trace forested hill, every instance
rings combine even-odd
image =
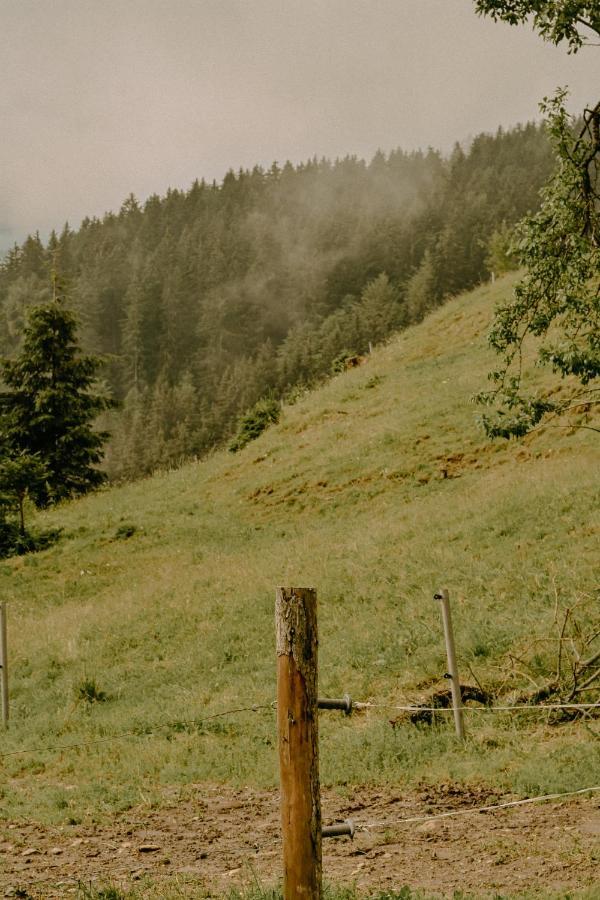
[[[164,197],[151,196],[142,206],[130,195],[118,213],[83,221],[77,232],[67,226],[44,245],[36,234],[10,252],[0,268],[0,349],[9,355],[18,346],[25,309],[48,296],[53,259],[79,317],[83,347],[107,357],[105,378],[122,405],[110,424],[113,435],[106,460],[112,477],[130,477],[208,450],[230,434],[240,413],[269,393],[280,396],[325,374],[341,353],[360,353],[398,328],[419,319],[445,297],[475,284],[490,273],[489,248],[491,235],[538,206],[538,191],[553,166],[544,130],[533,124],[475,138],[467,153],[457,147],[448,159],[435,151],[377,153],[369,164],[355,157],[227,173],[221,185],[196,181],[188,191],[170,190]]]

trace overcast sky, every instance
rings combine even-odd
[[[38,228],[43,235],[67,221],[77,228],[82,217],[118,208],[130,191],[142,200],[171,186],[187,188],[195,177],[220,180],[228,169],[324,155],[334,157],[350,153],[370,158],[376,149],[438,147],[445,150],[479,132],[538,118],[537,102],[560,84],[570,84],[574,110],[600,95],[600,49],[589,48],[574,56],[543,43],[529,28],[513,28],[476,17],[472,0],[0,0],[0,248]]]

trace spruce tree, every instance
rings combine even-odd
[[[98,414],[113,405],[109,399],[95,392],[94,385],[100,362],[96,357],[81,355],[76,338],[77,322],[55,287],[53,300],[30,309],[20,352],[14,359],[0,361],[0,370],[5,388],[0,397],[0,435],[4,457],[14,457],[23,453],[38,459],[46,468],[46,479],[31,485],[30,493],[37,506],[44,506],[75,495],[83,494],[100,485],[106,476],[95,467],[102,459],[102,447],[108,436],[106,432],[93,430],[92,423]]]

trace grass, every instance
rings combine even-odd
[[[183,900],[190,897],[196,900],[203,900],[216,897],[215,893],[198,893],[195,887],[190,894],[184,883],[175,888],[153,885],[148,881],[139,889],[124,892],[113,886],[97,888],[81,886],[77,900],[159,900]],[[398,890],[361,892],[351,887],[347,888],[324,884],[323,900],[439,900],[443,897],[453,900],[474,900],[483,896],[456,890],[451,894],[429,893],[403,886]],[[596,888],[566,892],[542,891],[527,891],[509,894],[488,892],[486,896],[493,900],[598,900]],[[223,900],[283,900],[283,892],[278,888],[270,888],[257,885],[245,890],[233,889],[227,893],[218,895]]]
[[[209,720],[205,717],[226,709],[270,703],[275,694],[273,607],[277,584],[316,586],[320,598],[320,693],[393,703],[414,699],[445,671],[444,645],[434,591],[442,582],[450,589],[460,666],[469,681],[468,665],[483,684],[500,689],[507,677],[509,651],[521,657],[552,632],[556,611],[597,590],[598,510],[598,439],[590,431],[545,428],[520,443],[486,443],[469,399],[482,385],[493,361],[484,339],[493,306],[512,286],[509,278],[456,299],[373,354],[366,366],[344,373],[283,411],[282,420],[237,454],[217,453],[204,461],[91,496],[38,516],[39,526],[64,528],[62,541],[41,553],[6,561],[0,567],[0,594],[9,602],[11,727],[0,739],[2,754],[29,748],[59,748],[3,757],[2,816],[53,822],[97,821],[138,803],[159,805],[195,781],[272,785],[277,779],[274,713],[269,709]],[[600,783],[600,743],[581,722],[551,727],[545,718],[469,715],[467,745],[457,745],[450,725],[389,727],[387,710],[374,711],[348,721],[340,716],[323,717],[321,729],[322,782],[334,785],[450,779],[520,794],[567,790]],[[528,687],[533,671],[518,665],[506,685]],[[66,750],[62,747],[108,738],[121,732],[135,733],[118,741]],[[541,654],[539,678],[551,663]]]

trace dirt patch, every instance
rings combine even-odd
[[[278,489],[283,485],[267,485],[256,489],[245,498],[252,502],[274,507],[282,504],[291,505],[302,499],[318,497],[329,499],[338,494],[350,489],[366,485],[382,478],[381,474],[377,473],[353,478],[344,482],[330,484],[327,480],[322,479],[312,483],[304,481],[282,492]]]
[[[458,888],[482,897],[488,893],[539,888],[560,891],[592,885],[597,880],[600,837],[600,802],[598,795],[559,803],[548,803],[416,823],[400,823],[402,818],[482,805],[491,800],[488,791],[469,793],[451,786],[425,788],[409,795],[401,791],[355,788],[345,797],[323,791],[323,824],[351,818],[359,827],[372,825],[350,838],[324,840],[324,875],[333,884],[355,885],[358,889],[397,889],[406,884],[448,896]],[[281,876],[281,851],[278,798],[276,791],[229,790],[219,786],[197,785],[180,801],[159,810],[137,808],[120,815],[107,825],[49,827],[36,824],[4,823],[0,828],[0,895],[57,898],[77,893],[77,882],[115,884],[126,889],[147,878],[161,882],[177,879],[216,893],[247,883],[254,876],[266,885],[276,883]]]

